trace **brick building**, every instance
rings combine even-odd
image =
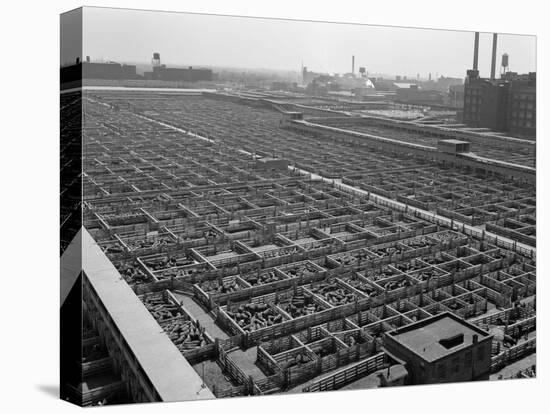
[[[511,132],[519,135],[535,137],[536,132],[536,73],[531,73],[527,75],[519,75],[515,73],[509,73],[498,79],[479,78],[477,70],[469,70],[464,89],[463,122],[469,126],[486,128],[501,132]]]
[[[167,67],[164,65],[159,66],[154,66],[152,72],[145,72],[145,77],[147,78],[170,81],[185,81],[189,82],[208,81],[213,81],[213,73],[211,69],[187,67],[189,68],[177,68]]]
[[[60,69],[61,83],[76,81],[83,79],[136,79],[140,77],[136,72],[136,65],[131,65],[121,64],[114,62],[78,62],[73,65],[63,67]]]
[[[440,383],[489,379],[491,364],[491,355],[492,335],[485,331],[449,312],[445,312],[437,315],[397,329],[385,334],[385,346],[388,352],[405,362],[413,384]]]
[[[508,110],[509,128],[510,132],[515,133],[520,135],[535,136],[536,132],[536,73],[531,73],[526,76],[514,79],[511,83],[509,93],[509,103]]]

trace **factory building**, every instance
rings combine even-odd
[[[149,79],[171,81],[182,81],[189,82],[208,81],[212,81],[213,77],[213,73],[211,69],[203,69],[205,68],[194,69],[191,65],[187,68],[178,68],[168,67],[164,64],[161,63],[160,53],[156,52],[153,55],[151,62],[152,66],[152,71],[144,72],[144,78]]]
[[[444,93],[448,92],[451,86],[463,85],[464,81],[462,78],[458,78],[441,76],[436,80],[420,81],[419,84],[423,89],[439,91]]]
[[[536,132],[536,73],[531,73],[522,77],[516,75],[510,83],[509,94],[508,116],[509,122],[509,131],[515,133],[522,135],[535,136]]]
[[[534,137],[536,132],[536,74],[521,75],[510,73],[499,79],[488,79],[478,77],[477,71],[470,71],[464,89],[464,124],[475,127],[483,127],[502,132],[510,132],[524,136]]]
[[[84,78],[97,79],[134,79],[138,77],[136,73],[136,66],[134,65],[119,64],[114,62],[100,63],[84,62],[82,68],[82,73]]]
[[[385,347],[389,353],[406,362],[407,369],[414,384],[423,384],[481,380],[488,380],[491,368],[491,353],[492,335],[449,312],[445,312],[437,315],[397,329],[385,334]]]
[[[421,105],[444,105],[445,97],[443,93],[438,91],[422,89],[416,84],[402,83],[395,83],[396,87],[396,91],[395,102],[406,103]]]
[[[464,103],[463,122],[470,126],[488,128],[495,131],[507,131],[507,115],[509,88],[509,82],[501,80],[496,80],[480,78],[477,71],[469,71],[468,77],[465,85],[464,96]]]
[[[512,72],[506,72],[508,64],[508,55],[504,53],[502,61],[502,74],[500,78],[495,78],[497,34],[493,35],[493,52],[490,78],[481,78],[477,67],[478,57],[478,47],[479,37],[476,32],[474,51],[474,68],[468,71],[464,89],[463,123],[473,127],[488,128],[495,131],[504,132],[511,132],[523,136],[535,137],[536,133],[536,72],[522,75]]]
[[[320,74],[313,72],[308,72],[307,67],[302,67],[302,80],[306,88],[306,92],[311,95],[326,95],[332,92],[346,91],[343,95],[353,95],[361,97],[375,90],[374,83],[367,77],[367,71],[365,67],[360,67],[358,75],[355,72],[355,56],[352,56],[351,72],[342,75],[338,74],[331,75],[327,74]]]
[[[449,86],[449,102],[450,106],[462,109],[464,105],[464,84],[459,84],[461,85],[453,85]]]
[[[140,77],[136,72],[136,65],[131,65],[121,64],[114,62],[108,62],[104,63],[100,62],[90,62],[89,58],[84,62],[76,61],[75,65],[61,67],[61,83],[76,81],[82,79],[136,79]]]
[[[145,72],[145,77],[151,79],[170,81],[184,81],[188,82],[207,81],[212,81],[213,77],[213,73],[211,69],[206,69],[202,68],[196,69],[190,66],[187,68],[178,68],[166,67],[164,64],[159,66],[154,66],[152,72]]]
[[[81,63],[79,58],[74,65],[62,67],[60,75],[62,83],[78,81],[82,79],[107,79],[111,80],[132,79],[150,79],[170,81],[183,81],[188,82],[209,81],[213,81],[213,73],[211,69],[187,67],[188,68],[172,68],[160,63],[160,53],[154,53],[152,60],[152,71],[145,72],[143,76],[137,74],[136,65],[130,65],[113,62],[91,62],[89,56]]]

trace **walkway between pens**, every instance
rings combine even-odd
[[[229,337],[220,327],[216,325],[215,321],[212,315],[189,296],[177,292],[173,292],[174,296],[178,299],[194,318],[196,318],[205,329],[208,334],[213,338],[228,339]],[[239,348],[229,352],[231,359],[247,374],[252,376],[256,381],[267,377],[255,363],[257,358],[257,347],[255,346],[245,351]]]

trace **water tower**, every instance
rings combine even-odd
[[[160,53],[156,52],[154,54],[153,52],[152,65],[153,67],[157,67],[161,65],[160,60]]]
[[[509,62],[509,55],[506,53],[505,52],[502,56],[501,67],[501,74],[504,75],[509,69],[508,70]]]

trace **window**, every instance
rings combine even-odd
[[[466,365],[470,365],[472,362],[472,351],[470,350],[465,353],[465,363]],[[513,123],[514,124],[515,120]]]

